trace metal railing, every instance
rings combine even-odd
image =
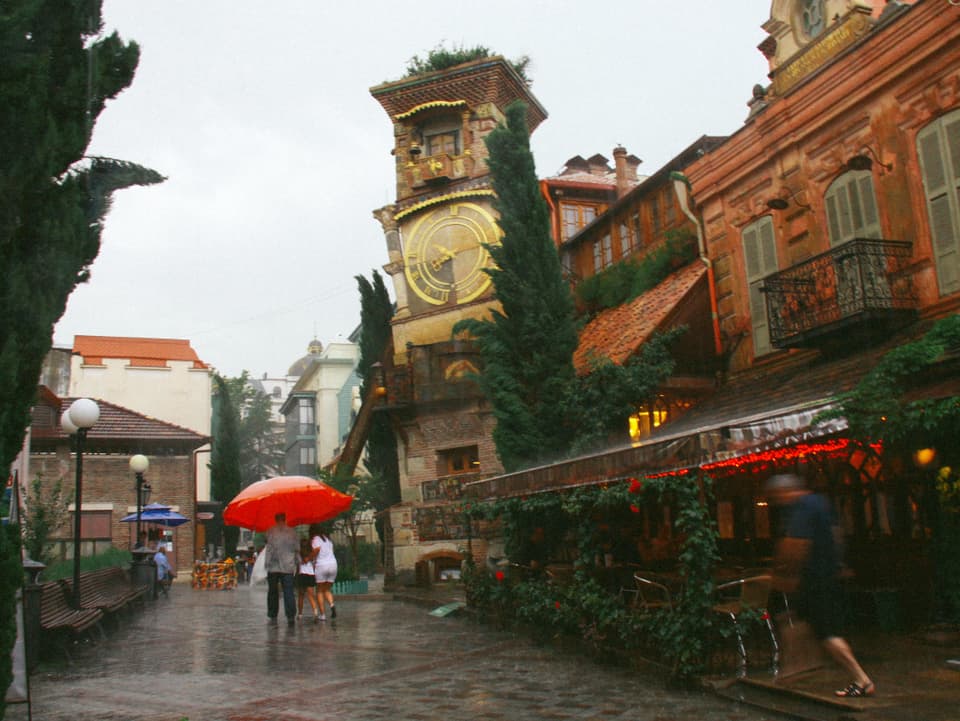
[[[765,278],[762,285],[766,300],[771,345],[778,347],[796,347],[806,345],[813,338],[849,329],[852,325],[882,319],[891,320],[916,309],[917,301],[908,267],[912,256],[912,243],[905,241],[857,238]]]

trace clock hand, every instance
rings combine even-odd
[[[451,254],[445,253],[430,261],[431,266],[434,271],[439,271],[446,262],[453,259],[453,255]]]

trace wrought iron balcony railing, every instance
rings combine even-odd
[[[866,324],[873,324],[874,328],[885,327],[908,318],[916,311],[917,301],[909,268],[913,245],[908,241],[856,238],[780,272],[767,276],[763,281],[771,345],[781,348],[803,347]]]

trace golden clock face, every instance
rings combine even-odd
[[[482,294],[489,286],[491,279],[482,269],[491,265],[492,261],[484,243],[498,243],[500,231],[491,213],[483,206],[467,202],[448,204],[424,214],[413,226],[404,244],[405,273],[409,287],[422,299],[432,305],[469,302]]]

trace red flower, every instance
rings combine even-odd
[[[505,577],[505,573],[501,570],[497,570],[495,573],[495,577],[498,582],[500,582],[504,581]]]
[[[630,509],[632,513],[638,513],[640,512],[640,508],[635,504],[630,504]]]
[[[555,602],[555,607],[558,611],[561,607],[561,604],[559,600],[558,600],[556,601]]]
[[[636,494],[642,492],[642,484],[639,480],[635,478],[631,478],[630,481],[629,492],[632,494]]]

